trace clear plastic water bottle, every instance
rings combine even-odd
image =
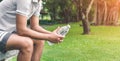
[[[61,35],[65,37],[68,32],[69,32],[70,26],[69,24],[65,26],[62,26],[57,32],[57,34]],[[53,45],[54,43],[48,41],[49,46],[50,45]]]

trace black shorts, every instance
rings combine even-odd
[[[8,39],[12,33],[7,32],[3,31],[0,31],[0,52],[5,53],[6,51],[6,44],[8,40]]]

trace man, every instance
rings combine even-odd
[[[18,53],[17,61],[39,61],[41,56],[44,45],[44,40],[50,40],[50,42],[57,43],[61,42],[61,41],[63,38],[63,36],[59,35],[56,33],[57,29],[55,31],[51,32],[46,30],[39,26],[39,13],[41,9],[41,6],[42,4],[40,0],[3,0],[0,4],[0,52],[5,53],[7,50],[11,50],[16,49],[20,50],[19,55]],[[27,20],[30,19],[30,28],[27,27]]]

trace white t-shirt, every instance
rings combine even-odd
[[[0,2],[0,30],[3,30],[9,32],[14,32],[12,31],[16,30],[16,14],[19,14],[27,17],[28,20],[32,15],[34,15],[39,16],[40,14],[40,12],[42,8],[42,1],[38,2],[38,0],[2,0],[4,1]]]

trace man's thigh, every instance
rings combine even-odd
[[[31,38],[23,36],[20,36],[16,34],[12,34],[9,38],[6,44],[6,48],[7,50],[18,49],[18,50],[25,46],[26,44],[31,43],[32,45],[33,42]]]

